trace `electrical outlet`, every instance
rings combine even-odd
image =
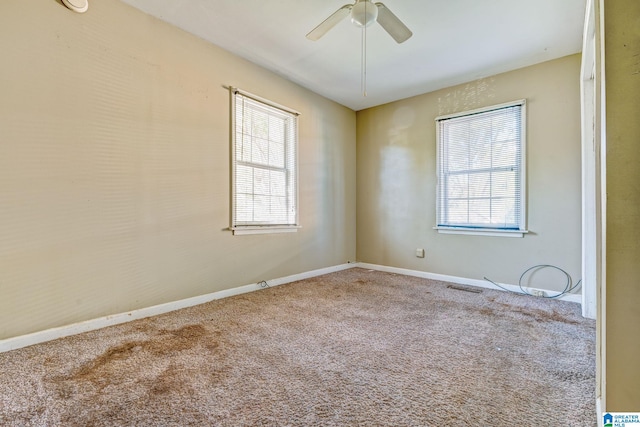
[[[545,297],[546,295],[545,291],[536,289],[532,290],[531,294],[537,297]]]
[[[417,248],[416,251],[416,257],[420,258],[424,258],[425,256],[425,250],[421,248]]]

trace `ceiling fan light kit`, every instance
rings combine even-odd
[[[63,4],[68,8],[73,11],[79,13],[83,13],[87,11],[88,9],[88,0],[62,0]]]
[[[351,8],[351,22],[359,27],[367,27],[377,20],[378,14],[378,10],[377,6],[370,1],[359,1]]]

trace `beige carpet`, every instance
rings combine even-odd
[[[0,426],[531,426],[595,426],[595,323],[582,318],[577,304],[486,290],[476,293],[448,288],[446,283],[360,269],[353,269],[213,302],[172,313],[0,354]]]

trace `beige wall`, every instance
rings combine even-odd
[[[606,111],[606,192],[607,196],[606,219],[606,341],[606,411],[640,411],[640,343],[638,330],[640,325],[640,108],[638,101],[640,90],[640,4],[637,0],[603,1],[604,8]]]
[[[580,100],[579,84],[580,54],[567,57],[362,111],[357,112],[357,257],[358,261],[482,280],[485,275],[495,281],[514,284],[528,267],[538,264],[552,264],[564,268],[577,282],[581,271]],[[492,237],[438,234],[435,230],[436,146],[435,117],[515,100],[523,98],[527,100],[528,235],[523,238]],[[565,285],[565,279],[560,273],[550,271],[527,282],[531,286],[559,290]],[[415,257],[415,248],[426,248],[426,257],[422,259]]]
[[[115,0],[92,1],[87,14],[71,13],[58,0],[0,1],[0,87],[0,339],[67,324],[347,262],[355,259],[355,113],[182,31],[161,22]],[[300,215],[302,228],[298,233],[236,237],[224,230],[229,224],[229,95],[222,85],[234,85],[300,111]]]

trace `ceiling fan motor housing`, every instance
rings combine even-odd
[[[366,27],[370,25],[377,20],[378,12],[378,7],[373,3],[369,0],[358,0],[355,5],[353,5],[351,12],[351,20],[356,26],[361,27]]]

